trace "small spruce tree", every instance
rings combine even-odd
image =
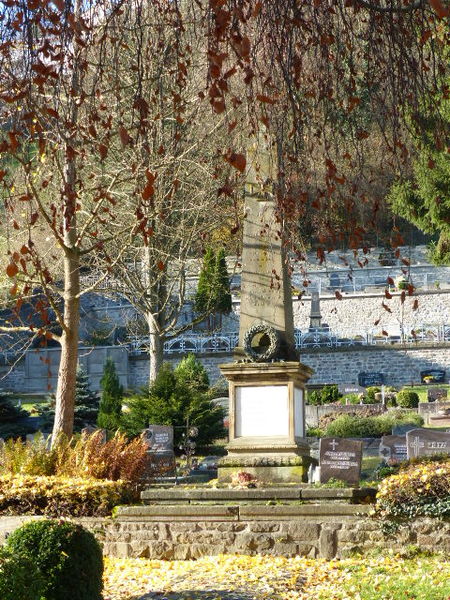
[[[85,370],[80,366],[78,366],[76,377],[75,406],[74,415],[74,431],[80,431],[83,427],[96,425],[97,417],[99,409],[99,400],[97,394],[90,389],[89,378]]]
[[[85,370],[79,365],[77,369],[75,389],[74,428],[74,432],[80,432],[85,426],[95,426],[99,409],[99,402],[98,395],[90,389],[89,379]],[[40,430],[45,431],[52,430],[55,412],[55,400],[54,395],[47,397],[47,402],[35,405],[34,408],[40,418]]]
[[[114,362],[109,357],[105,362],[103,374],[100,384],[102,391],[97,421],[97,425],[101,428],[113,431],[119,428],[122,409],[122,405],[123,389],[116,371]]]

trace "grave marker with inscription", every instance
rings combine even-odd
[[[362,456],[363,442],[358,440],[353,440],[341,438],[321,438],[319,447],[320,482],[325,483],[332,479],[340,480],[350,484],[357,484],[360,480]]]
[[[172,426],[156,425],[150,425],[147,429],[143,431],[143,436],[148,446],[149,465],[150,469],[153,473],[163,474],[172,471],[175,467],[175,457],[173,445],[174,443],[174,434]]]
[[[407,453],[406,436],[398,435],[386,435],[381,438],[379,450],[380,457],[386,461],[390,460],[395,461],[402,461],[407,460]]]
[[[420,372],[421,381],[426,383],[429,378],[431,382],[441,383],[445,383],[445,379],[446,371],[442,369],[429,369]]]
[[[434,431],[430,429],[415,429],[410,431],[406,434],[407,448],[407,453],[408,459],[417,458],[423,456],[430,456],[436,454],[450,454],[450,433]]]
[[[358,381],[359,385],[366,388],[367,387],[379,386],[383,385],[384,381],[384,377],[383,373],[379,372],[360,372],[358,375]]]

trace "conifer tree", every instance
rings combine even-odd
[[[14,405],[12,401],[7,396],[0,394],[0,437],[5,438],[20,436],[32,431],[32,428],[25,424],[22,424],[21,421],[28,416],[27,412],[20,408]]]
[[[197,293],[196,294],[194,307],[197,313],[206,314],[212,312],[214,309],[213,284],[215,273],[216,260],[213,249],[209,247],[206,251],[199,277]]]
[[[77,371],[76,378],[75,401],[74,424],[74,431],[80,431],[83,427],[90,426],[95,426],[99,409],[99,400],[97,394],[90,389],[89,378],[85,370],[79,364]]]
[[[105,362],[103,374],[100,384],[102,391],[97,422],[99,427],[109,430],[115,430],[119,427],[122,408],[123,389],[116,371],[114,362],[109,358]]]
[[[230,282],[227,268],[225,251],[222,247],[217,253],[215,263],[214,299],[215,311],[224,314],[231,312],[232,308],[232,301],[230,289]]]
[[[90,389],[89,378],[85,370],[78,364],[76,376],[75,393],[74,424],[74,432],[80,432],[85,426],[95,426],[99,409],[99,399],[97,394]],[[47,431],[52,429],[55,415],[55,400],[54,396],[49,396],[46,403],[36,404],[34,408],[40,418],[40,430]]]
[[[194,355],[190,354],[182,360],[174,370],[170,364],[164,363],[150,389],[126,401],[129,411],[122,416],[122,427],[128,435],[137,435],[150,424],[174,426],[174,439],[176,448],[180,443],[183,431],[188,422],[190,426],[196,426],[199,431],[196,441],[199,446],[205,446],[217,439],[224,437],[226,433],[223,425],[224,411],[222,407],[213,402],[209,390],[209,380],[206,370]]]

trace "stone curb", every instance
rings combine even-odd
[[[295,506],[289,505],[261,506],[263,505],[241,506],[237,505],[229,506],[217,505],[213,506],[197,505],[162,505],[120,507],[115,516],[116,521],[177,520],[183,521],[194,520],[225,520],[230,521],[268,519],[289,519],[306,516],[344,516],[367,515],[373,508],[369,505],[356,505],[340,503],[331,503],[327,504],[307,504]]]

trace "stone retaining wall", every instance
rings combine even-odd
[[[154,559],[195,559],[203,556],[224,553],[254,555],[258,554],[289,557],[297,555],[330,559],[344,557],[350,552],[369,550],[376,548],[398,550],[409,544],[417,545],[424,550],[450,552],[450,523],[431,519],[418,519],[404,526],[391,538],[384,537],[379,522],[367,516],[370,508],[365,506],[319,504],[315,505],[283,506],[192,506],[126,507],[121,510],[117,518],[102,519],[88,518],[76,520],[93,531],[103,545],[105,555],[120,557],[144,557]],[[0,517],[0,544],[7,533],[11,532],[31,517]]]
[[[312,385],[323,385],[331,383],[342,384],[357,384],[359,372],[380,372],[384,374],[386,385],[401,386],[420,382],[420,372],[429,369],[442,369],[450,373],[450,343],[430,344],[417,344],[385,346],[372,346],[328,348],[320,348],[301,352],[301,361],[315,371],[308,383]],[[138,356],[128,355],[128,373],[122,377],[126,378],[128,388],[137,389],[147,383],[149,371],[148,358],[144,355]],[[0,377],[5,377],[0,383],[1,389],[19,392],[29,392],[25,370],[25,360],[17,362],[12,371],[8,374],[9,367],[0,367]],[[218,353],[198,357],[208,372],[211,382],[215,382],[220,376],[219,364],[232,361],[231,355]],[[172,355],[167,359],[174,365],[181,361],[182,355]],[[47,381],[44,377],[41,393],[48,393]]]

